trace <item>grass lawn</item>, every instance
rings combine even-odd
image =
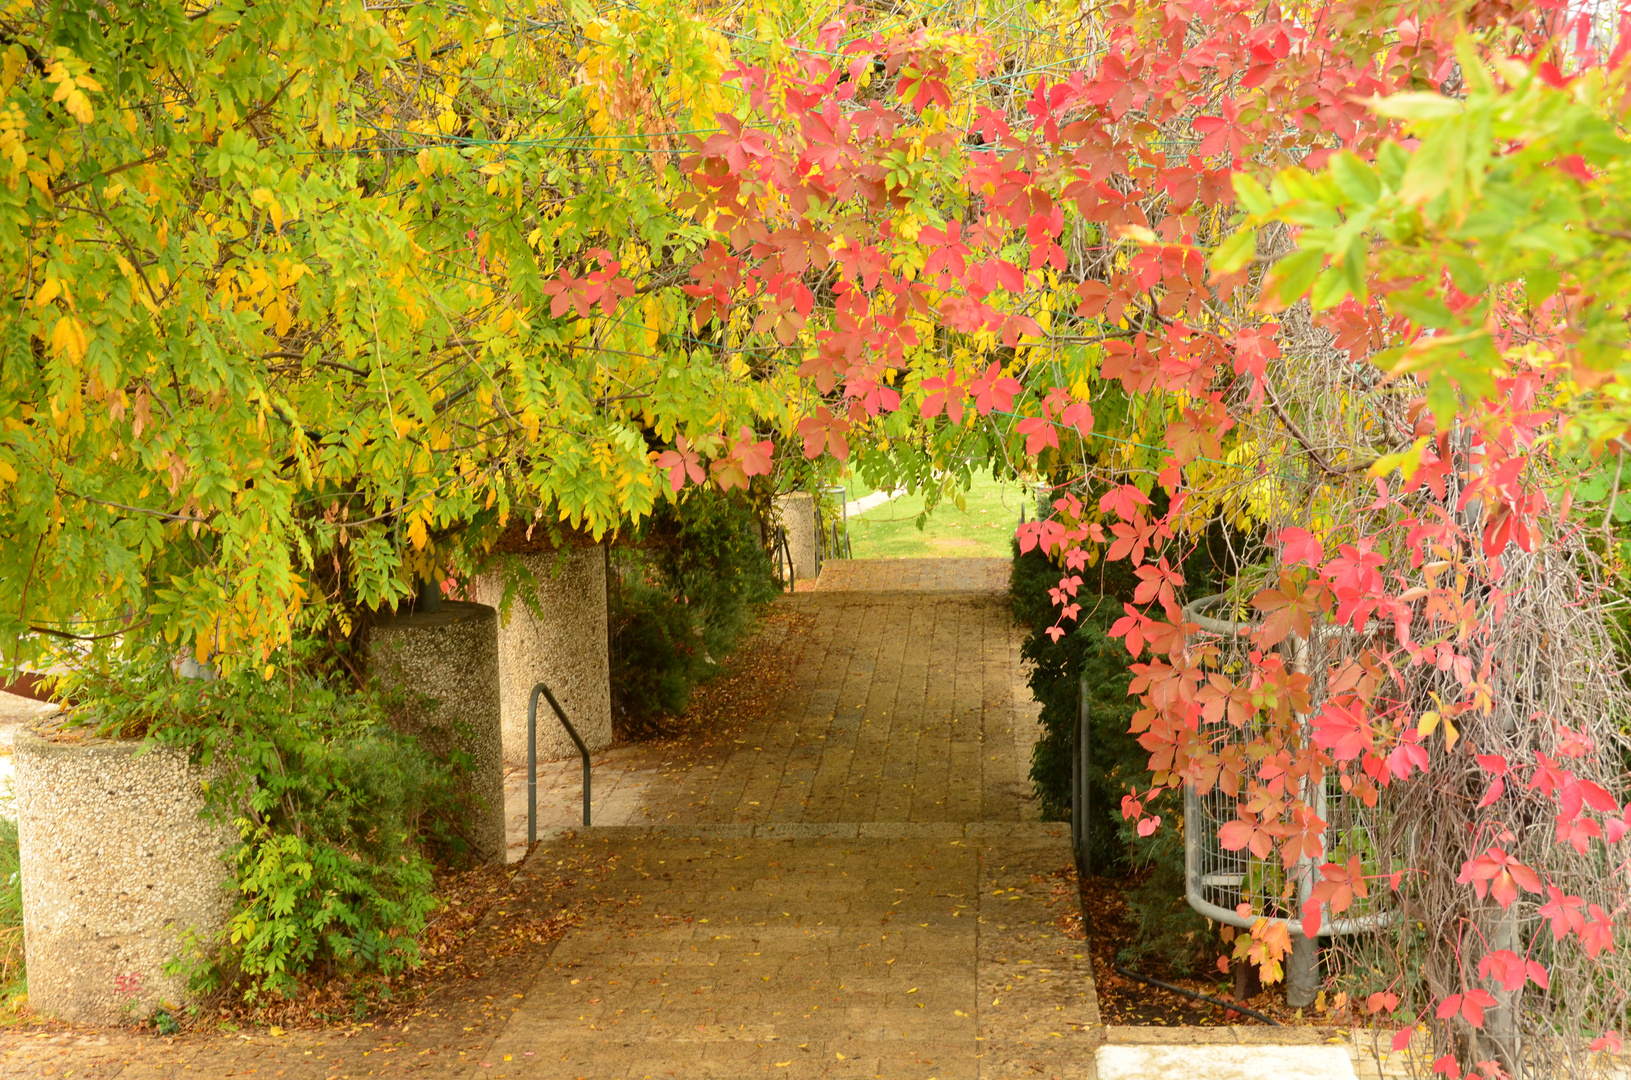
[[[845,489],[845,501],[853,501],[872,494],[875,490],[858,475],[845,476],[842,482]]]
[[[941,500],[920,531],[915,523],[924,506],[923,494],[904,495],[849,520],[855,558],[968,557],[1011,557],[1010,543],[1026,493],[1020,485],[1000,484],[988,477],[977,477],[966,495],[966,510],[960,510],[950,498]]]

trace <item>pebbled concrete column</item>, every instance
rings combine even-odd
[[[514,555],[537,582],[536,599],[544,617],[539,617],[517,596],[498,631],[504,758],[514,765],[526,764],[528,706],[532,688],[538,681],[546,682],[591,753],[606,748],[613,740],[607,620],[606,545],[598,544]],[[539,700],[537,750],[540,760],[576,757],[576,748],[544,699]],[[472,594],[483,604],[500,607],[505,587],[503,574],[496,571],[476,577]]]
[[[188,1003],[186,974],[166,975],[162,967],[173,958],[210,954],[234,907],[231,869],[222,859],[237,837],[230,827],[201,819],[203,773],[180,751],[150,746],[139,740],[53,741],[19,731],[14,758],[29,1006],[69,1021],[104,1025],[145,1019],[161,1008],[175,1010]]]
[[[781,523],[786,531],[789,549],[793,562],[795,581],[815,581],[818,572],[817,555],[819,539],[817,533],[814,497],[808,492],[792,492],[776,497],[774,501]]]
[[[483,860],[497,862],[505,859],[506,845],[499,685],[497,612],[491,607],[476,603],[444,601],[438,610],[386,616],[368,628],[366,637],[371,672],[386,686],[406,689],[409,703],[402,726],[433,753],[444,756],[460,750],[472,759],[463,795],[468,799],[466,835]]]

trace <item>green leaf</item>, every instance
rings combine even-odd
[[[1559,286],[1561,278],[1557,270],[1550,267],[1538,267],[1526,272],[1524,279],[1526,296],[1530,304],[1538,305],[1554,294]]]
[[[1374,96],[1367,102],[1372,111],[1380,116],[1393,119],[1424,121],[1441,120],[1464,113],[1464,104],[1460,101],[1437,93],[1425,92],[1406,92],[1385,97]]]
[[[1380,177],[1387,186],[1394,190],[1398,190],[1410,159],[1410,152],[1396,142],[1390,141],[1382,144],[1377,151],[1377,167]]]
[[[1256,228],[1241,228],[1225,240],[1212,255],[1211,262],[1213,268],[1223,273],[1233,273],[1246,265],[1255,257],[1257,232]]]
[[[1381,197],[1382,185],[1374,169],[1352,152],[1343,151],[1332,157],[1328,167],[1330,174],[1340,190],[1351,202],[1369,205],[1374,203]]]
[[[1394,292],[1387,297],[1387,305],[1395,311],[1406,316],[1419,326],[1426,328],[1443,329],[1456,325],[1455,316],[1438,297],[1427,295],[1419,288]]]
[[[1455,382],[1447,377],[1440,376],[1431,380],[1425,396],[1428,407],[1434,417],[1436,430],[1440,432],[1448,430],[1454,422],[1460,408],[1460,396]]]
[[[1356,231],[1348,240],[1342,252],[1341,268],[1345,278],[1348,290],[1355,298],[1362,302],[1368,297],[1368,284],[1365,272],[1368,247],[1364,234]]]
[[[1290,305],[1307,293],[1323,266],[1323,253],[1316,250],[1294,252],[1275,263],[1272,272],[1274,294],[1284,305]]]
[[[1457,289],[1469,295],[1475,295],[1487,289],[1488,282],[1479,263],[1468,255],[1459,252],[1445,251],[1442,256]]]
[[[1349,278],[1341,266],[1334,266],[1323,271],[1314,282],[1310,295],[1311,307],[1316,311],[1324,310],[1338,305],[1350,294]]]
[[[1238,201],[1249,213],[1257,215],[1267,214],[1273,211],[1274,203],[1267,191],[1257,180],[1243,172],[1236,172],[1230,177]]]

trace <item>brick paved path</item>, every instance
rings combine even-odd
[[[1057,830],[999,822],[987,825],[845,826],[797,839],[775,839],[775,825],[751,837],[713,829],[696,836],[630,830],[634,835],[574,841],[614,845],[624,854],[615,884],[644,900],[624,918],[591,921],[562,940],[546,970],[487,1052],[494,1077],[847,1077],[864,1078],[1086,1077],[1091,1050],[1085,1029],[1096,1020],[1085,947],[1057,932],[1048,882],[1069,849]]]
[[[591,921],[560,942],[550,966],[486,1053],[493,1075],[525,1077],[1086,1077],[1091,1054],[1085,1029],[1097,1021],[1085,948],[1059,933],[1050,880],[1070,859],[1065,829],[1036,823],[1027,775],[1037,713],[1023,680],[1002,559],[830,561],[813,590],[781,601],[795,617],[782,631],[793,678],[776,711],[714,742],[627,746],[597,758],[593,831],[552,845],[602,844],[622,855],[616,878],[635,917]],[[558,763],[548,773],[550,824],[567,826],[577,812],[578,775],[573,763]]]
[[[1023,680],[1019,649],[1023,634],[1012,622],[1006,588],[1007,563],[993,558],[829,561],[815,591],[782,598],[795,623],[775,625],[768,647],[783,646],[794,683],[776,715],[753,718],[731,739],[707,743],[704,738],[620,747],[594,757],[592,821],[606,825],[764,821],[856,822],[1013,821],[1035,818],[1028,775],[1038,710]],[[540,770],[540,828],[569,827],[580,822],[581,767],[577,759],[543,764]],[[525,770],[515,768],[508,776],[511,857],[525,851]]]
[[[576,833],[577,763],[552,763],[545,775],[543,814],[551,836],[520,873],[545,872],[558,859],[591,854],[614,869],[594,884],[589,918],[563,938],[527,988],[508,1003],[492,999],[430,1037],[414,1025],[446,1023],[450,1003],[428,1002],[423,1021],[348,1042],[317,1034],[158,1044],[134,1065],[125,1039],[98,1048],[14,1041],[0,1055],[0,1075],[37,1075],[47,1063],[95,1076],[435,1076],[610,1080],[627,1077],[830,1077],[905,1080],[1091,1076],[1091,1027],[1098,1023],[1086,947],[1059,932],[1055,874],[1070,861],[1066,830],[1035,822],[1026,779],[1036,715],[1023,684],[1002,559],[832,562],[814,591],[783,598],[777,628],[793,674],[771,711],[697,738],[615,749],[596,758],[595,828]],[[526,826],[524,805],[511,805],[512,838]]]

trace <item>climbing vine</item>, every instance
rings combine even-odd
[[[1140,583],[1112,631],[1132,654],[1150,779],[1122,805],[1144,836],[1164,826],[1145,809],[1163,790],[1239,797],[1220,842],[1303,870],[1307,891],[1238,940],[1272,979],[1290,942],[1363,900],[1387,914],[1335,970],[1356,1009],[1432,1030],[1439,1074],[1562,1074],[1615,1045],[1626,999],[1622,683],[1609,630],[1626,552],[1609,524],[1621,514],[1624,381],[1624,26],[1550,2],[1282,6],[1257,0],[1177,0],[1164,4],[768,7],[750,16],[659,0],[642,5],[246,7],[13,5],[2,89],[0,259],[14,284],[0,304],[8,347],[0,364],[0,638],[14,661],[147,628],[231,666],[263,662],[291,633],[403,597],[421,576],[470,573],[512,517],[605,535],[697,485],[747,488],[783,455],[828,456],[932,486],[977,461],[1051,481],[1054,513],[1019,534],[1059,564],[1057,636],[1078,613],[1083,574],[1096,560],[1126,561]],[[1201,619],[1182,560],[1209,533],[1229,547],[1223,591]],[[1367,847],[1331,834],[1318,809],[1329,790],[1374,811]]]

